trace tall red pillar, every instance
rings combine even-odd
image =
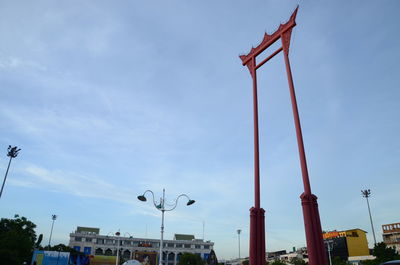
[[[248,67],[253,80],[253,101],[254,123],[254,141],[255,173],[255,207],[250,209],[250,265],[265,265],[265,238],[264,211],[260,206],[259,167],[259,150],[258,127],[258,108],[256,71],[260,67],[282,51],[283,51],[287,75],[297,140],[304,190],[300,197],[303,211],[305,230],[309,260],[309,265],[327,265],[327,260],[324,245],[317,201],[317,197],[312,193],[309,179],[305,153],[301,127],[293,81],[289,58],[289,49],[292,29],[296,26],[295,20],[298,8],[297,7],[287,23],[280,25],[277,31],[270,35],[265,33],[264,37],[260,45],[254,48],[246,55],[241,55],[242,63]],[[265,59],[257,64],[256,57],[264,51],[281,38],[282,46]]]
[[[293,81],[290,64],[289,57],[288,58],[291,33],[291,29],[282,34],[281,38],[284,54],[285,63],[290,93],[295,126],[301,167],[304,190],[300,197],[303,211],[303,216],[304,220],[308,254],[309,258],[309,264],[312,265],[327,264],[326,254],[323,239],[318,207],[317,198],[311,191],[311,188],[309,179],[305,153],[301,127]]]
[[[265,234],[264,209],[260,208],[260,181],[259,158],[259,139],[258,116],[258,104],[257,81],[257,77],[255,69],[255,58],[249,62],[249,68],[253,81],[253,109],[254,141],[254,196],[255,206],[250,209],[250,243],[249,245],[250,249],[249,260],[250,264],[257,265],[265,265]]]

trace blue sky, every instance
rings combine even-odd
[[[238,255],[236,229],[242,229],[241,256],[248,256],[249,224],[249,208],[253,206],[253,189],[252,100],[250,75],[238,57],[260,42],[265,31],[271,33],[288,18],[299,2],[297,25],[292,35],[290,57],[302,124],[312,190],[318,197],[323,230],[360,228],[367,231],[370,245],[373,241],[365,199],[361,197],[360,189],[371,188],[372,196],[370,201],[377,238],[381,241],[381,225],[400,221],[399,192],[400,188],[399,91],[400,28],[397,16],[400,5],[399,1],[254,1],[158,1],[1,1],[0,6],[0,145],[4,148],[0,169],[4,172],[7,165],[6,149],[10,143],[23,149],[13,162],[1,201],[0,216],[10,218],[16,213],[26,216],[37,224],[37,231],[44,234],[44,242],[48,242],[52,214],[60,215],[55,224],[52,243],[68,243],[69,235],[77,226],[99,227],[104,234],[119,230],[140,237],[159,238],[160,214],[151,204],[138,201],[135,197],[149,188],[160,197],[164,187],[169,201],[184,192],[197,202],[188,208],[182,200],[175,211],[167,212],[165,238],[172,239],[174,233],[190,233],[201,239],[205,221],[205,239],[214,241],[217,258],[234,258]],[[266,229],[267,251],[305,246],[304,228],[299,195],[303,193],[295,134],[283,58],[281,53],[259,71],[261,178],[261,205],[266,211]]]

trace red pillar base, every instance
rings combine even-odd
[[[265,209],[252,207],[250,210],[250,238],[249,265],[265,265],[266,260],[265,257],[266,252],[265,251],[265,216],[264,218]]]
[[[328,264],[323,240],[317,200],[317,196],[310,194],[303,193],[300,197],[302,204],[305,229],[309,262],[310,265],[324,265]]]

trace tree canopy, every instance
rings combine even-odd
[[[346,261],[341,259],[340,257],[336,256],[337,257],[333,257],[332,260],[332,265],[345,265],[350,264]]]
[[[68,252],[74,255],[75,254],[83,255],[83,252],[82,252],[75,250],[75,249],[63,244],[59,244],[57,245],[53,245],[47,250],[54,251]]]
[[[374,260],[363,261],[363,265],[376,265],[387,261],[400,259],[400,255],[396,253],[395,249],[388,247],[387,246],[384,242],[380,242],[380,243],[375,244],[374,248],[371,254],[377,258]]]
[[[295,258],[292,259],[291,262],[293,265],[308,265],[308,263],[303,260],[303,259],[295,257]]]
[[[29,262],[31,258],[37,236],[35,231],[36,225],[24,217],[19,217],[19,215],[15,215],[13,219],[2,218],[0,221],[0,257],[3,259],[1,260],[4,264],[13,265],[19,265],[25,262]]]
[[[272,265],[288,265],[284,262],[279,260],[276,260],[271,263],[268,264]]]
[[[189,253],[183,253],[179,260],[179,265],[203,265],[204,263],[200,256],[195,254]]]

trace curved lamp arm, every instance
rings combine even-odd
[[[123,236],[126,237],[126,235],[128,235],[132,238],[133,237],[129,232],[125,232]]]
[[[179,198],[182,197],[186,197],[188,199],[187,206],[189,206],[193,204],[194,202],[195,204],[195,200],[191,200],[186,194],[182,194],[178,196],[175,200],[173,207],[169,209],[163,209],[166,211],[170,211],[174,210],[177,206]]]
[[[112,237],[116,237],[120,236],[121,232],[120,234],[119,230],[116,232],[110,232],[105,236],[108,237],[109,237],[110,234],[112,234]]]
[[[148,200],[146,199],[145,195],[148,191],[149,192],[152,194],[153,202],[153,203],[155,207],[156,208],[161,211],[162,210],[158,208],[156,204],[154,193],[150,190],[146,190],[143,194],[144,195],[140,195],[137,197],[140,201],[144,201],[144,202]]]

